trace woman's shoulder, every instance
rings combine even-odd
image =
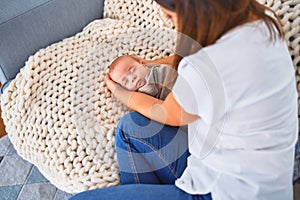
[[[246,58],[252,55],[262,57],[267,57],[275,51],[280,53],[286,54],[286,43],[279,35],[272,39],[270,33],[269,29],[267,25],[264,21],[260,20],[256,20],[239,26],[226,33],[218,40],[213,44],[202,49],[199,51],[205,51],[207,55],[213,59],[217,59],[226,60],[230,58],[235,59],[242,58],[240,59]]]
[[[240,45],[244,45],[247,44],[253,46],[251,45],[256,45],[256,49],[258,47],[263,47],[273,45],[279,42],[280,43],[284,43],[284,40],[282,39],[277,31],[275,31],[278,35],[272,41],[272,37],[270,31],[270,27],[262,20],[254,20],[256,21],[249,22],[236,27],[232,29],[227,32],[217,40],[215,44],[208,46],[208,49],[223,46],[229,46],[229,48],[234,48],[233,44],[235,44],[238,48]],[[274,28],[275,30],[275,25]]]

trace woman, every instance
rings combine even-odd
[[[118,159],[120,167],[122,186],[90,191],[76,195],[73,199],[210,199],[219,200],[238,199],[292,199],[292,177],[295,145],[298,130],[297,107],[297,96],[293,66],[285,43],[278,19],[273,12],[253,0],[200,0],[157,0],[168,18],[174,22],[178,31],[183,33],[176,47],[181,56],[159,60],[166,63],[178,63],[178,77],[172,91],[164,101],[140,93],[128,91],[115,83],[107,75],[107,86],[118,99],[135,111],[123,117],[118,125],[116,142]],[[195,46],[195,41],[204,47]],[[188,124],[188,134],[184,126]]]

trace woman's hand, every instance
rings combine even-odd
[[[106,82],[106,85],[107,87],[111,92],[113,94],[115,93],[118,86],[118,83],[117,83],[110,78],[109,74],[106,74],[106,80],[105,78]]]
[[[124,88],[120,85],[114,81],[110,78],[109,74],[106,74],[106,85],[107,87],[111,92],[114,97],[127,106],[129,106],[129,102],[132,92]]]

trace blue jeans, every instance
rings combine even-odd
[[[90,199],[105,200],[123,199],[164,200],[170,199],[179,200],[190,200],[194,199],[198,200],[211,200],[211,194],[203,195],[191,195],[181,190],[174,185],[176,179],[180,177],[187,165],[187,157],[190,155],[188,149],[187,127],[173,127],[164,125],[148,119],[136,112],[132,112],[124,116],[120,121],[117,128],[116,137],[116,147],[122,185],[109,188],[92,190],[77,194],[70,199],[75,200],[86,200]]]

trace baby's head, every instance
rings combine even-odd
[[[148,68],[145,66],[135,58],[132,56],[126,55],[116,58],[111,64],[109,71],[110,78],[114,81],[118,83],[123,87],[127,89],[132,91],[136,91],[140,88],[146,84],[146,82],[145,78],[148,72]]]

